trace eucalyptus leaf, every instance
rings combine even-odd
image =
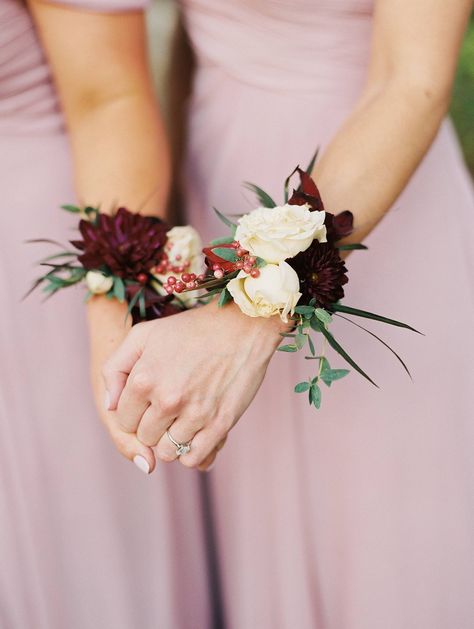
[[[61,205],[60,208],[71,213],[81,213],[81,208],[74,205],[73,205],[65,204],[67,205]]]
[[[227,289],[228,288],[224,288],[221,293],[218,302],[218,307],[222,307],[233,299],[231,294],[230,293]]]
[[[213,253],[223,259],[230,262],[235,262],[238,258],[235,249],[227,248],[214,248]]]
[[[248,182],[244,182],[244,187],[251,191],[255,193],[259,201],[263,207],[270,208],[276,207],[277,205],[270,195],[262,189],[254,184]]]
[[[211,241],[211,245],[213,246],[221,244],[230,244],[234,242],[234,238],[230,236],[228,237],[224,237],[215,239]]]
[[[323,370],[320,375],[321,378],[329,387],[332,382],[340,379],[346,376],[350,371],[346,369],[336,369],[332,370],[330,369],[328,370]]]
[[[221,221],[229,227],[234,229],[234,231],[236,227],[236,223],[232,222],[228,217],[223,214],[218,210],[214,207],[213,209]]]
[[[295,345],[296,345],[298,349],[302,349],[306,343],[308,336],[305,334],[300,333],[296,335],[295,340]]]
[[[340,245],[335,248],[339,249],[340,251],[361,250],[368,250],[368,247],[360,243],[352,243],[354,244],[350,244]]]
[[[315,310],[313,306],[303,305],[300,306],[296,306],[295,308],[295,312],[299,314],[306,315],[313,315],[315,311]]]
[[[309,348],[312,355],[314,357],[316,353],[315,348],[313,341],[309,335],[307,335],[308,339]]]
[[[278,351],[287,352],[297,352],[298,350],[297,346],[295,345],[290,344],[288,345],[284,345],[277,348]]]
[[[315,308],[314,312],[316,316],[322,323],[327,324],[331,323],[332,319],[331,315],[325,310],[321,308]]]
[[[309,382],[301,382],[297,384],[294,389],[294,392],[299,393],[305,392],[309,390],[311,385],[310,384]]]
[[[313,383],[310,388],[312,400],[313,405],[318,409],[320,408],[321,404],[321,399],[322,395],[321,390],[318,384],[317,383]]]

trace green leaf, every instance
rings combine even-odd
[[[255,265],[257,268],[261,268],[265,266],[266,266],[267,262],[263,259],[259,257],[256,257],[256,260]]]
[[[212,246],[222,244],[232,244],[230,243],[234,242],[234,238],[230,236],[228,237],[224,237],[215,239],[211,241],[211,244]]]
[[[296,345],[298,349],[302,349],[306,343],[308,336],[305,334],[300,333],[296,335],[295,340],[295,345]]]
[[[331,315],[325,310],[321,308],[315,308],[314,312],[316,316],[322,323],[327,324],[331,323],[332,319]]]
[[[376,334],[352,320],[340,314],[335,315],[345,320],[355,326],[363,330],[370,335],[375,338],[388,349],[392,352],[401,364],[408,375],[412,379],[411,374],[407,366],[403,360],[400,356],[395,350]]]
[[[319,147],[318,147],[315,152],[310,161],[306,169],[306,173],[309,175],[311,175],[319,153]]]
[[[328,360],[325,356],[321,356],[319,357],[321,364],[321,369],[324,370],[329,370],[331,369],[330,364]]]
[[[235,231],[236,225],[236,224],[214,207],[213,209],[214,211],[223,223],[227,225],[229,227],[234,229]]]
[[[67,204],[65,205],[61,205],[60,208],[71,213],[81,213],[81,208],[73,205],[69,205]]]
[[[368,247],[360,243],[356,243],[352,244],[348,244],[336,246],[336,248],[340,250],[340,251],[361,250],[368,250]]]
[[[339,303],[331,305],[332,312],[340,312],[360,317],[374,320],[389,324],[397,327],[401,327],[410,330],[419,334],[423,334],[407,324],[398,321],[379,315],[366,311],[347,306]]]
[[[322,395],[321,390],[318,384],[316,383],[312,383],[310,389],[312,402],[314,406],[318,409],[320,408],[321,404],[321,397]]]
[[[313,341],[309,335],[307,335],[308,339],[309,348],[312,355],[314,357],[316,353],[315,348]]]
[[[223,259],[230,262],[234,262],[238,259],[237,256],[236,251],[235,249],[227,248],[214,248],[213,253]]]
[[[302,306],[296,306],[295,308],[295,312],[299,314],[306,315],[313,315],[315,310],[314,307],[305,305],[300,305]]]
[[[284,345],[277,348],[278,351],[289,352],[297,352],[298,350],[298,349],[296,345]]]
[[[253,192],[257,195],[259,201],[263,207],[270,208],[276,207],[277,205],[270,195],[262,189],[254,184],[248,182],[244,182],[244,187]]]
[[[309,390],[311,385],[310,384],[309,382],[301,382],[297,384],[294,389],[294,392],[299,393],[305,392]]]
[[[330,386],[331,383],[344,377],[350,372],[346,369],[336,369],[332,370],[330,369],[328,370],[323,370],[320,375],[320,378],[324,381],[326,385]]]
[[[230,293],[227,289],[228,288],[224,288],[221,293],[218,302],[218,307],[222,307],[227,303],[233,299],[231,294]]]
[[[113,294],[118,300],[120,302],[124,302],[125,298],[125,286],[123,280],[119,277],[114,277]]]
[[[127,319],[131,314],[133,309],[136,305],[140,296],[144,289],[140,289],[142,290],[137,291],[128,304],[127,313],[125,317],[125,324],[127,320]],[[111,292],[112,294],[113,297],[113,288]]]
[[[378,386],[358,365],[340,345],[329,331],[323,326],[321,326],[320,330],[327,340],[330,346],[338,353],[359,373],[375,386],[378,388]]]
[[[138,302],[139,304],[139,309],[141,318],[144,319],[146,318],[146,308],[145,295],[143,291],[140,294]]]

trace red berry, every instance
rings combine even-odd
[[[164,288],[167,293],[168,294],[172,294],[174,291],[174,286],[170,285],[165,285]]]
[[[175,291],[178,293],[184,292],[183,291],[185,287],[185,286],[182,281],[177,281],[175,285]]]
[[[259,277],[260,273],[260,270],[257,268],[252,268],[252,270],[250,272],[251,277],[255,278]]]
[[[194,273],[190,273],[190,281],[194,281],[196,278],[196,274]]]
[[[206,278],[205,274],[199,274],[197,278],[198,280],[202,282],[206,280]]]
[[[243,261],[240,260],[235,263],[236,270],[237,269],[243,269],[244,264]]]
[[[181,278],[184,283],[188,283],[190,281],[191,277],[189,273],[183,273],[181,277]]]
[[[248,256],[247,258],[247,262],[252,265],[254,265],[256,261],[256,257],[254,256]]]
[[[169,285],[173,285],[176,284],[177,280],[175,276],[169,276],[167,281]]]
[[[242,257],[245,256],[246,253],[248,253],[247,250],[244,249],[240,247],[236,250],[236,253],[238,257]]]
[[[145,284],[148,280],[148,275],[145,273],[140,273],[137,275],[137,279],[139,283]]]
[[[252,269],[252,266],[248,264],[244,264],[243,269],[245,272],[246,273],[250,273]]]
[[[181,254],[180,256],[179,254],[175,256],[176,261],[180,261],[181,259]]]
[[[222,279],[224,275],[224,271],[221,269],[216,269],[214,272],[214,277],[217,279]]]
[[[231,247],[235,249],[241,248],[240,247],[240,243],[238,241],[234,241],[231,243]]]

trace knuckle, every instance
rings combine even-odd
[[[130,385],[132,389],[136,394],[141,395],[148,394],[151,390],[153,386],[153,382],[151,376],[147,373],[143,371],[135,373],[130,376]]]
[[[158,404],[161,411],[164,415],[172,414],[175,410],[179,408],[181,404],[181,396],[177,394],[173,394],[167,393],[159,396]]]

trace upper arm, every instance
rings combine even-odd
[[[53,71],[54,78],[66,115],[73,116],[96,106],[102,102],[136,92],[151,92],[151,83],[148,66],[146,46],[146,32],[143,14],[140,10],[117,13],[93,13],[39,0],[30,0],[29,4],[37,26],[39,34]]]
[[[394,77],[401,82],[422,89],[427,96],[440,94],[443,98],[449,95],[455,73],[460,46],[472,7],[472,0],[376,0],[374,16],[374,40],[369,80],[373,83],[382,82]]]

